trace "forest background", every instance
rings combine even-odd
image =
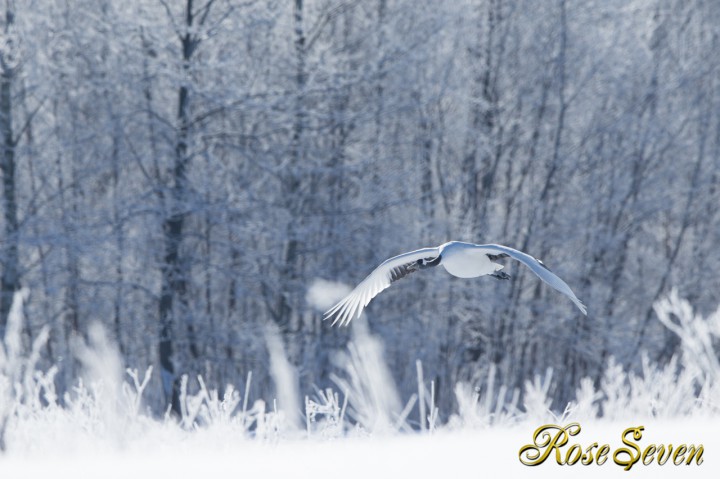
[[[681,351],[681,338],[658,321],[652,306],[674,288],[703,315],[719,305],[717,240],[720,232],[720,4],[712,1],[619,1],[586,2],[510,0],[439,2],[426,0],[314,1],[147,0],[115,1],[7,0],[0,21],[0,232],[0,337],[4,337],[14,296],[27,290],[20,342],[25,351],[41,336],[38,368],[58,367],[53,382],[59,393],[71,390],[81,368],[74,345],[87,339],[93,323],[101,323],[128,368],[156,367],[143,398],[152,410],[179,409],[180,376],[188,374],[190,390],[199,390],[198,375],[213,389],[244,382],[252,371],[251,399],[277,397],[269,353],[278,343],[295,373],[302,396],[337,383],[337,354],[345,350],[352,333],[321,321],[328,294],[358,282],[383,260],[398,253],[451,240],[504,243],[536,256],[567,281],[588,307],[588,317],[517,264],[507,264],[511,282],[454,279],[438,270],[406,279],[375,300],[359,323],[383,343],[386,363],[402,398],[417,392],[419,359],[442,420],[459,407],[453,389],[459,381],[479,391],[522,390],[527,380],[558,370],[548,394],[552,407],[563,409],[585,377],[599,385],[609,363],[640,372],[642,358],[662,369]]]

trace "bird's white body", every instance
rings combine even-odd
[[[477,248],[477,246],[470,243],[456,242],[450,242],[440,246],[440,253],[442,256],[442,265],[449,274],[461,278],[473,278],[492,274],[502,269],[503,265],[491,261],[487,255],[487,251]]]
[[[326,319],[335,316],[333,323],[347,324],[355,317],[359,317],[365,307],[379,293],[390,286],[393,282],[419,270],[442,264],[448,273],[459,278],[472,278],[488,275],[501,279],[509,279],[510,276],[500,271],[504,266],[496,262],[497,259],[510,257],[522,263],[529,268],[542,280],[553,288],[569,297],[583,314],[587,314],[586,308],[564,281],[548,269],[542,262],[527,254],[509,247],[495,244],[478,245],[470,243],[452,241],[433,248],[425,248],[395,256],[385,261],[369,275],[346,297],[325,313]]]

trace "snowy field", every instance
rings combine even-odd
[[[153,372],[122,371],[120,356],[99,327],[92,328],[88,344],[78,344],[77,357],[87,373],[61,401],[54,390],[55,367],[43,372],[35,367],[38,345],[27,355],[21,354],[14,339],[23,317],[12,314],[0,361],[0,408],[5,451],[0,457],[2,478],[153,477],[193,478],[208,475],[263,477],[492,477],[503,474],[513,477],[602,477],[631,474],[635,477],[717,477],[720,467],[720,417],[718,413],[717,358],[710,347],[718,334],[718,312],[707,319],[694,314],[686,302],[673,295],[656,306],[658,315],[681,339],[684,353],[661,369],[644,360],[641,373],[628,372],[611,362],[597,388],[590,379],[582,382],[573,401],[561,413],[550,411],[549,391],[553,383],[552,371],[525,384],[522,404],[500,399],[509,397],[503,388],[480,395],[461,383],[454,390],[459,409],[443,425],[438,422],[431,386],[424,381],[418,363],[418,392],[404,404],[394,404],[394,387],[377,338],[358,326],[343,365],[347,374],[336,382],[343,394],[330,390],[305,399],[302,409],[291,379],[294,372],[280,349],[269,344],[278,400],[248,402],[247,390],[228,387],[223,393],[205,388],[200,377],[198,390],[183,389],[181,419],[154,416],[144,405],[143,394]],[[554,450],[543,464],[531,467],[520,463],[519,449],[533,442],[535,429],[547,424],[566,426],[578,422],[582,429],[559,448],[565,460],[574,443],[596,455],[600,445],[609,445],[608,457],[604,465],[557,465]],[[672,465],[674,457],[660,467],[651,452],[646,466],[632,444],[644,452],[648,446],[703,447],[702,463]],[[639,458],[629,473],[613,461],[613,453],[624,446]],[[625,430],[643,425],[643,435],[625,446],[622,441]],[[303,414],[287,414],[292,410],[301,410]]]
[[[642,0],[579,1],[487,0],[5,0],[0,12],[0,478],[331,478],[700,477],[720,478],[720,309],[720,163],[720,54],[720,1]],[[605,465],[557,465],[554,449],[543,465],[525,466],[518,455],[542,425],[582,427],[561,449],[560,460],[607,451]],[[645,462],[625,471],[612,460],[628,428],[641,426]],[[654,457],[671,446],[687,456],[702,444],[702,464],[658,466]]]
[[[98,443],[74,437],[56,437],[60,442],[53,444],[40,438],[37,449],[19,452],[0,459],[2,477],[22,478],[133,477],[161,477],[192,478],[219,475],[226,477],[307,477],[378,478],[495,477],[502,474],[511,477],[632,477],[692,477],[717,477],[720,465],[719,421],[693,419],[678,421],[644,421],[647,441],[640,444],[668,442],[703,443],[706,453],[702,464],[650,466],[635,465],[629,473],[610,460],[601,466],[589,465],[560,466],[550,461],[535,467],[523,466],[518,459],[518,449],[528,442],[535,425],[528,424],[479,430],[443,431],[430,435],[379,436],[330,440],[285,439],[277,442],[246,440],[224,427],[190,433],[179,433],[168,428],[158,428],[128,443]],[[585,424],[579,438],[584,447],[598,440],[620,448],[620,433],[629,423],[595,422]]]

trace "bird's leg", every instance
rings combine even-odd
[[[498,271],[496,272],[491,274],[491,276],[499,280],[508,280],[512,277],[510,275],[502,271]]]

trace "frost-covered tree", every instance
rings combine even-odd
[[[720,300],[716,291],[719,147],[717,24],[720,12],[712,2],[686,3],[675,0],[586,2],[509,0],[468,0],[464,2],[300,0],[281,2],[211,0],[87,1],[34,0],[3,3],[0,52],[0,125],[2,192],[0,223],[0,335],[14,294],[22,286],[30,290],[21,340],[28,347],[47,325],[51,329],[41,361],[59,366],[58,389],[68,389],[79,371],[72,347],[95,320],[104,323],[129,367],[157,366],[145,396],[158,412],[178,403],[179,378],[203,376],[209,386],[241,382],[253,371],[253,398],[274,395],[266,341],[280,342],[305,394],[332,384],[336,353],[345,349],[350,332],[328,327],[307,294],[317,279],[356,283],[382,260],[400,252],[453,239],[507,243],[541,258],[571,284],[590,309],[585,319],[517,265],[508,264],[511,282],[455,280],[433,272],[406,280],[367,308],[368,328],[384,340],[385,358],[404,398],[417,389],[416,360],[421,359],[425,378],[434,382],[441,412],[455,408],[454,385],[461,380],[485,390],[501,384],[513,389],[550,368],[566,372],[550,394],[559,406],[574,394],[582,377],[601,383],[610,357],[631,370],[645,352],[652,362],[665,363],[679,350],[679,341],[656,321],[653,304],[674,286],[706,315]]]

